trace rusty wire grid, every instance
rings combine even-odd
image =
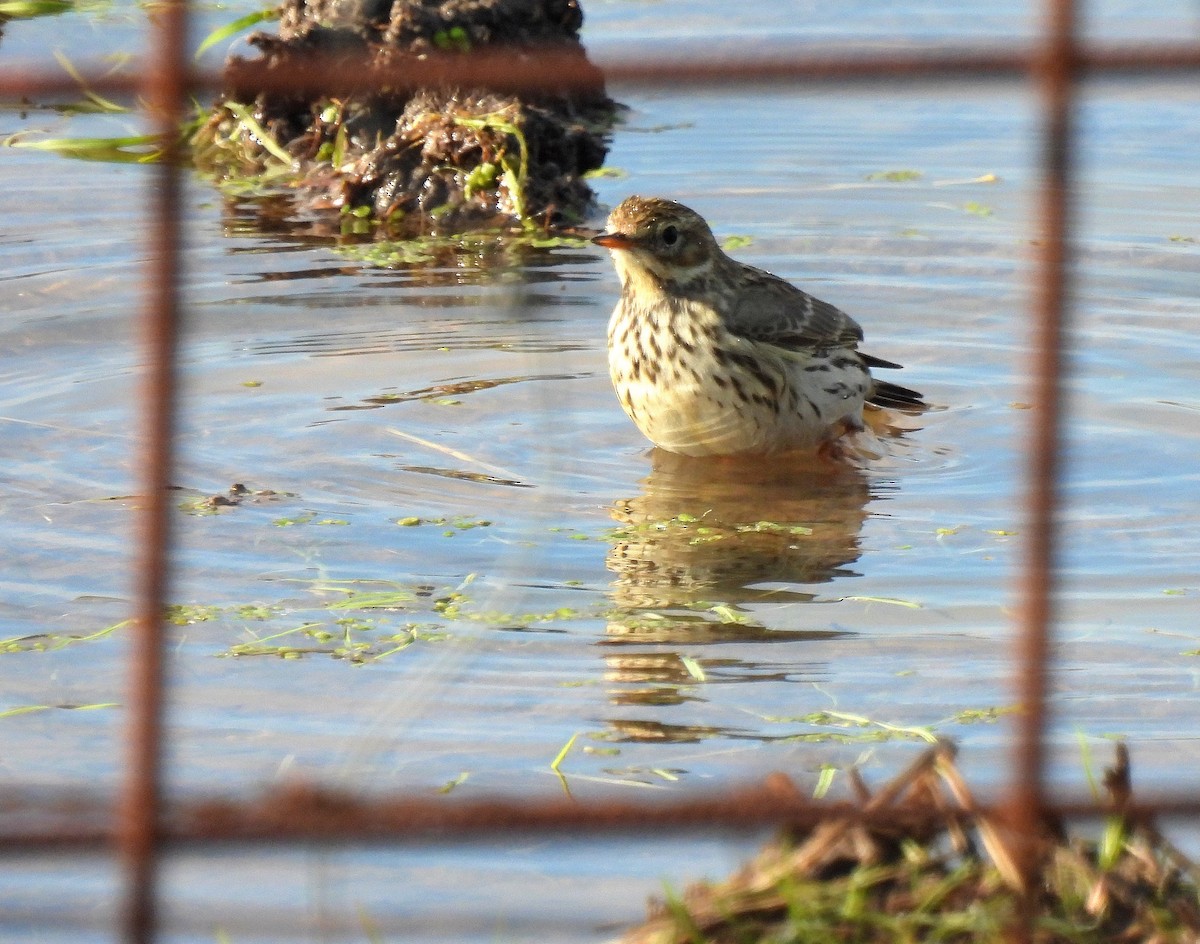
[[[777,824],[814,825],[835,816],[871,820],[859,807],[813,801],[763,785],[663,802],[486,801],[464,802],[393,797],[365,800],[316,789],[290,789],[252,802],[220,799],[164,805],[162,791],[165,679],[163,615],[171,572],[169,484],[173,465],[181,245],[181,165],[177,132],[189,95],[218,89],[226,78],[193,69],[185,46],[190,13],[186,0],[165,0],[155,6],[150,56],[140,69],[114,74],[80,69],[88,86],[104,94],[142,96],[165,151],[150,188],[141,326],[146,369],[140,396],[143,451],[137,600],[127,684],[126,776],[115,815],[92,797],[29,808],[26,818],[7,816],[0,830],[0,851],[117,849],[127,882],[121,929],[129,944],[146,944],[156,939],[159,861],[166,846],[224,843],[396,843],[433,838],[443,841],[477,839],[509,832],[680,832],[727,827],[747,830]],[[1032,843],[1047,815],[1082,816],[1103,812],[1094,801],[1046,796],[1044,778],[1050,643],[1056,615],[1064,334],[1070,308],[1073,118],[1078,85],[1084,77],[1200,73],[1200,44],[1082,45],[1074,0],[1045,0],[1041,40],[1028,49],[934,47],[900,52],[817,51],[807,48],[723,60],[685,49],[600,63],[607,82],[641,86],[783,85],[809,83],[1029,80],[1036,88],[1041,110],[1041,187],[1030,330],[1031,371],[1027,439],[1025,555],[1015,595],[1020,606],[1012,660],[1012,688],[1021,707],[1011,757],[1012,779],[1000,801],[985,812],[1006,818],[1026,869],[1033,868]],[[242,62],[231,80],[261,89],[317,89],[334,95],[379,83],[412,88],[446,81],[511,90],[590,83],[577,58],[549,54],[516,60],[501,53],[479,53],[468,59],[430,57],[369,69],[339,61],[268,70]],[[48,69],[0,72],[0,96],[12,99],[77,88],[76,79]],[[1157,814],[1200,814],[1200,797],[1184,793],[1144,799],[1127,810],[1133,820]],[[1030,938],[1029,916],[1017,936]]]

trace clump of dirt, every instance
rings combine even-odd
[[[516,58],[547,50],[575,59],[590,78],[584,85],[519,95],[478,88],[373,89],[341,98],[262,90],[243,86],[238,58],[229,63],[228,86],[191,140],[197,166],[237,185],[292,189],[295,207],[302,215],[334,213],[393,237],[536,222],[546,228],[576,222],[586,214],[593,197],[583,175],[602,166],[616,105],[605,93],[602,75],[588,61],[579,37],[583,12],[574,0],[283,0],[278,35],[259,32],[249,38],[266,70],[328,61],[385,66],[402,58],[432,54],[468,57],[482,50],[501,48]]]
[[[1020,867],[1016,840],[1002,820],[979,809],[955,766],[948,746],[938,746],[873,796],[856,780],[861,817],[831,817],[805,836],[785,836],[769,845],[738,873],[725,881],[695,884],[677,899],[652,904],[650,919],[621,938],[620,944],[767,944],[800,944],[812,941],[894,942],[937,941],[961,944],[1010,940],[1023,919],[1035,944],[1126,942],[1193,944],[1200,939],[1200,906],[1196,868],[1147,821],[1126,816],[1130,801],[1129,758],[1122,744],[1115,767],[1106,776],[1111,809],[1100,840],[1070,839],[1062,823],[1047,822],[1033,849],[1032,870]],[[783,775],[773,775],[786,782],[773,788],[797,790]]]

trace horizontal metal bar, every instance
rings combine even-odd
[[[896,80],[914,82],[980,79],[1019,79],[1036,73],[1042,60],[1037,49],[991,47],[928,48],[882,53],[850,49],[834,52],[803,47],[743,58],[712,58],[707,51],[683,46],[673,49],[656,48],[654,57],[602,60],[592,65],[577,55],[551,51],[514,53],[502,50],[481,50],[468,57],[401,58],[386,67],[366,65],[359,61],[304,59],[293,66],[269,68],[249,60],[226,72],[209,70],[195,71],[183,76],[187,89],[212,93],[232,83],[269,91],[293,91],[341,94],[368,87],[412,88],[447,83],[466,86],[483,85],[503,90],[592,87],[601,73],[607,83],[653,87],[785,84],[801,81],[835,82]],[[1135,77],[1200,72],[1200,43],[1185,43],[1083,46],[1078,53],[1079,70],[1083,76]],[[26,99],[79,92],[80,82],[60,70],[0,68],[0,99]],[[137,64],[115,75],[105,65],[84,63],[76,64],[87,88],[106,95],[131,96],[142,92],[145,83]]]
[[[807,829],[831,819],[844,818],[877,826],[896,828],[941,822],[947,814],[933,810],[889,806],[870,813],[853,804],[810,801],[797,793],[763,787],[739,787],[722,793],[661,802],[605,801],[582,803],[567,798],[499,799],[458,802],[442,799],[363,798],[334,791],[300,788],[285,789],[250,801],[231,797],[170,804],[163,817],[160,841],[167,845],[311,843],[363,843],[464,842],[524,833],[614,834],[619,833],[740,831],[788,827]],[[73,799],[59,807],[41,802],[22,805],[0,815],[0,856],[35,851],[109,848],[115,840],[110,808],[94,801]],[[1188,794],[1152,796],[1130,804],[1123,812],[1132,822],[1161,817],[1200,817],[1200,790]],[[1095,820],[1112,814],[1112,809],[1087,797],[1047,801],[1045,811],[1051,818]],[[1009,809],[1002,802],[981,804],[970,815],[1007,818]]]

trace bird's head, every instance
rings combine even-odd
[[[686,290],[689,285],[708,279],[723,255],[708,225],[699,214],[687,207],[670,200],[630,196],[614,209],[607,220],[605,232],[593,238],[593,242],[610,250],[623,285],[628,288],[658,289],[673,288]]]

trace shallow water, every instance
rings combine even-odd
[[[351,248],[296,234],[263,234],[248,207],[191,180],[180,447],[169,783],[175,792],[251,791],[296,777],[358,789],[550,796],[563,789],[549,762],[578,733],[561,770],[576,797],[709,788],[783,769],[808,790],[824,765],[862,764],[869,779],[886,777],[920,748],[909,728],[957,739],[969,779],[985,792],[1006,779],[1009,726],[986,719],[1012,705],[1008,661],[1022,532],[1030,209],[1036,202],[1036,114],[1019,86],[681,93],[612,89],[632,109],[608,159],[624,176],[594,182],[603,206],[632,192],[668,194],[701,210],[721,236],[753,237],[736,255],[792,279],[858,317],[875,354],[907,364],[902,378],[939,406],[864,470],[727,469],[650,454],[609,391],[602,335],[617,289],[607,258],[589,245],[503,253],[483,245],[427,265],[374,266]],[[1130,738],[1139,787],[1180,786],[1196,764],[1196,483],[1200,479],[1199,190],[1193,171],[1200,116],[1195,90],[1164,84],[1089,86],[1084,111],[1077,316],[1072,330],[1064,588],[1054,684],[1053,782],[1082,791],[1081,737],[1103,761],[1111,735]],[[144,171],[5,149],[0,204],[0,426],[6,447],[0,477],[4,568],[0,576],[0,782],[8,788],[117,787],[132,549],[136,540],[139,220]],[[326,939],[363,939],[344,919],[351,900],[403,925],[404,901],[380,905],[393,878],[429,869],[428,859],[377,854],[263,859],[281,887],[229,912],[338,915]],[[587,928],[635,914],[660,875],[720,874],[741,846],[722,842],[629,863],[628,848],[571,852],[531,842],[531,869],[554,878],[564,899],[622,902],[575,912]],[[112,882],[99,862],[76,882],[53,864],[6,880],[6,892],[29,904],[6,928],[14,939],[37,923],[24,917],[74,889],[72,921],[103,926]],[[179,939],[213,939],[196,915],[240,887],[227,860],[182,858],[169,880]],[[660,5],[608,3],[591,9],[589,44],[611,49],[628,27],[652,38],[667,30]],[[84,134],[113,123],[0,111],[1,133],[33,127]],[[731,24],[697,3],[694,34],[769,33],[778,23]],[[1,49],[38,50],[45,24],[9,24]],[[516,904],[511,919],[443,933],[524,939]],[[201,502],[237,482],[264,493],[214,512]],[[494,868],[494,850],[446,858],[447,875]],[[928,17],[912,38],[960,38],[961,19]],[[905,30],[870,16],[843,36],[892,37]],[[1025,36],[1028,16],[1014,6],[994,29]],[[1092,29],[1120,28],[1130,9],[1110,3]],[[481,882],[493,904],[520,897],[509,884]],[[901,169],[921,174],[906,183],[867,178]]]

